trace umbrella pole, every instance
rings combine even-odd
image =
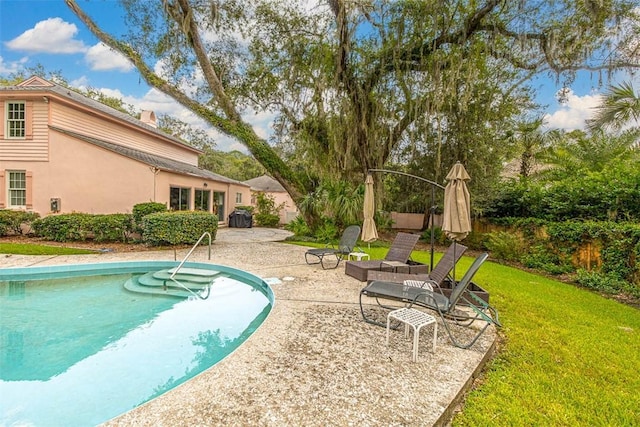
[[[453,270],[453,278],[452,289],[454,288],[457,282],[456,281],[456,271],[455,273],[457,263],[455,262],[456,258],[456,250],[457,240],[454,240],[453,243],[453,257],[454,261]]]
[[[434,265],[434,250],[435,234],[434,227],[435,211],[436,207],[434,203],[435,203],[435,186],[431,185],[431,200],[430,217],[429,219],[431,231],[431,235],[430,262],[430,270],[428,271],[433,271]]]

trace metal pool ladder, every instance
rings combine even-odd
[[[209,232],[204,232],[187,254],[178,266],[173,272],[169,278],[172,281],[178,285],[186,290],[193,295],[203,300],[209,297],[211,282],[206,288],[207,291],[205,296],[195,292],[174,278],[175,274],[176,275],[193,252],[202,241],[206,237],[208,237],[208,260],[211,260],[211,251],[212,237]]]

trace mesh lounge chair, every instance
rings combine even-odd
[[[366,315],[362,302],[362,296],[374,297],[381,307],[389,309],[398,307],[389,307],[380,303],[380,299],[394,300],[405,303],[409,307],[415,306],[426,308],[437,312],[441,318],[449,337],[454,345],[461,348],[470,348],[491,324],[501,327],[496,310],[468,289],[473,277],[483,263],[488,257],[486,253],[480,255],[453,289],[450,296],[446,297],[436,289],[432,291],[427,288],[416,287],[392,282],[374,281],[360,291],[360,307],[363,318],[366,322],[382,326],[387,325],[376,321]],[[459,325],[468,326],[476,320],[484,321],[485,325],[466,343],[459,342],[454,336],[449,323],[453,322]],[[456,309],[456,305],[463,300],[469,307],[465,310]]]
[[[367,281],[367,270],[381,270],[385,261],[407,263],[413,250],[421,235],[399,232],[396,236],[388,252],[383,260],[347,261],[345,269],[345,273],[362,281]]]
[[[307,264],[321,264],[323,269],[332,268],[337,268],[341,260],[348,256],[356,246],[361,229],[359,225],[352,225],[345,229],[337,246],[327,246],[323,248],[310,249],[305,254],[305,260]],[[324,263],[326,256],[335,256],[336,260],[336,264],[327,266]]]

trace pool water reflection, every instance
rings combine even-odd
[[[207,266],[226,273],[214,279],[207,299],[166,297],[162,295],[133,293],[124,289],[123,284],[133,275],[142,274],[140,270],[114,269],[122,274],[108,274],[110,269],[101,264],[98,276],[89,274],[73,277],[59,277],[63,271],[44,274],[48,279],[35,281],[16,273],[17,269],[0,270],[0,322],[2,329],[0,342],[0,424],[80,426],[98,424],[125,412],[171,389],[209,368],[237,348],[266,318],[272,306],[273,296],[268,286],[254,276],[221,266]]]

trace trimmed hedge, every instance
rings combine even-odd
[[[214,240],[217,232],[218,220],[216,215],[211,213],[196,211],[179,211],[175,212],[168,212],[154,213],[147,215],[143,218],[143,232],[142,237],[144,242],[154,246],[161,245],[192,244],[197,242],[204,232],[209,232]]]
[[[127,242],[133,230],[133,216],[130,214],[117,214],[95,215],[83,213],[73,213],[71,214],[51,215],[37,220],[33,222],[33,230],[36,236],[44,238],[48,240],[60,242],[73,241],[85,241],[89,239],[94,239],[99,242]]]
[[[23,226],[30,226],[32,222],[39,218],[39,214],[33,212],[29,212],[18,210],[12,210],[4,209],[0,211],[0,237],[5,236],[11,233],[19,235],[23,234]]]
[[[136,232],[142,233],[142,225],[144,216],[154,213],[161,212],[166,212],[167,208],[164,203],[154,202],[147,202],[134,205],[132,212],[134,221],[136,228]]]

